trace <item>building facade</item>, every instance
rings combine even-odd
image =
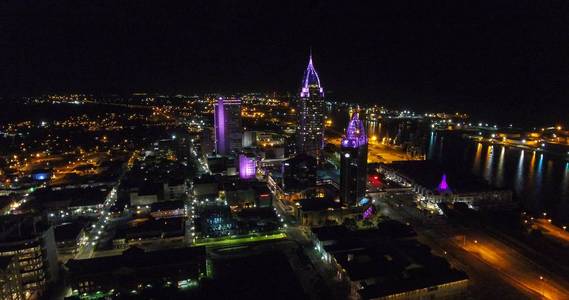
[[[0,257],[0,299],[9,300],[25,300],[24,295],[21,276],[19,266],[19,260],[17,256],[7,256],[3,257]]]
[[[108,299],[113,298],[119,294],[135,297],[145,288],[149,285],[158,287],[183,289],[198,286],[201,280],[212,275],[208,272],[206,251],[204,246],[160,250],[147,252],[139,248],[133,247],[118,255],[79,260],[69,260],[66,265],[68,271],[68,281],[74,295],[94,296],[93,299],[102,299],[104,295],[108,295]]]
[[[233,152],[238,152],[242,147],[242,130],[241,107],[241,99],[227,99],[220,97],[215,105],[214,113],[215,133],[215,147],[217,154],[223,155],[227,155]]]
[[[368,140],[364,128],[363,122],[359,118],[356,111],[349,122],[345,137],[341,140],[341,158],[340,181],[340,199],[343,204],[351,206],[355,205],[365,196],[367,181],[367,166]]]
[[[14,256],[18,258],[24,294],[28,298],[40,298],[45,292],[49,284],[55,282],[58,276],[58,270],[56,246],[53,227],[45,224],[32,218],[21,218],[19,217],[15,220],[2,220],[2,225],[4,230],[0,236],[0,257],[7,257]]]
[[[320,83],[319,77],[313,65],[312,56],[310,56],[308,65],[305,71],[301,87],[300,96],[300,100],[298,104],[298,124],[296,138],[297,152],[311,155],[315,157],[319,157],[323,145],[324,129],[324,91]]]

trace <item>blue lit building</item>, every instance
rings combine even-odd
[[[352,206],[357,204],[365,196],[367,180],[367,164],[368,142],[364,128],[363,121],[359,119],[357,112],[353,114],[341,143],[341,157],[340,180],[340,199],[343,204]]]
[[[305,70],[300,93],[300,100],[298,104],[298,123],[296,139],[297,153],[305,153],[318,158],[323,147],[324,125],[324,91],[320,83],[319,77],[314,67],[311,54],[307,68]]]

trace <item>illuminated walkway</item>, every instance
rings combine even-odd
[[[193,244],[193,246],[221,246],[236,245],[256,242],[283,239],[288,236],[284,233],[276,233],[276,234],[253,236],[237,237],[229,237],[214,239],[205,240],[199,241]]]

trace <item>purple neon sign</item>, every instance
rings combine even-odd
[[[368,141],[365,133],[364,126],[363,122],[359,119],[357,111],[352,115],[352,119],[349,122],[348,127],[346,131],[346,136],[342,140],[342,147],[358,148],[363,145],[367,144]]]

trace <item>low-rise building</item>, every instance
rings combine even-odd
[[[145,252],[142,248],[133,247],[125,251],[120,255],[68,261],[65,266],[68,271],[68,280],[73,295],[108,295],[112,297],[118,294],[135,295],[148,286],[165,287],[176,287],[180,289],[199,285],[200,280],[210,276],[205,247],[189,247]]]
[[[75,217],[88,216],[98,216],[107,197],[111,190],[110,186],[102,186],[94,188],[46,188],[37,190],[32,194],[33,200],[28,205],[34,207],[38,211],[46,213],[50,219],[57,222],[63,219],[67,219]]]
[[[198,200],[203,200],[209,197],[209,200],[213,200],[219,196],[219,182],[215,176],[204,175],[200,177],[193,180],[192,189],[193,196]]]
[[[153,219],[137,219],[131,222],[129,226],[130,227],[118,229],[112,242],[115,249],[125,249],[132,246],[146,247],[146,246],[159,244],[164,247],[179,245],[184,242],[185,232],[185,217],[177,217],[175,218],[161,219],[157,220]]]
[[[173,218],[180,217],[184,217],[186,213],[186,209],[184,201],[179,200],[177,201],[169,201],[153,203],[150,207],[150,214],[154,219]]]
[[[414,232],[407,230],[401,230],[395,235],[392,230],[393,224],[390,224],[386,230],[366,230],[354,231],[342,226],[326,227],[312,229],[312,237],[317,252],[330,269],[334,271],[338,280],[346,284],[351,299],[461,299],[464,295],[468,286],[468,276],[463,272],[452,268],[444,258],[432,255],[428,247],[420,243],[414,237]]]
[[[72,222],[70,223],[66,223],[59,225],[54,228],[54,233],[58,256],[59,260],[63,260],[72,256],[78,252],[80,241],[86,237],[86,235],[83,224],[76,222]]]
[[[349,207],[343,206],[338,202],[323,198],[309,198],[298,201],[292,206],[294,214],[300,225],[314,227],[318,227],[336,224],[343,224],[346,219],[362,219],[365,211],[370,207],[370,205]]]
[[[513,200],[511,190],[494,188],[482,179],[465,172],[452,171],[442,169],[439,165],[432,161],[402,161],[394,162],[388,165],[380,164],[378,170],[388,178],[398,182],[405,186],[412,187],[413,191],[421,196],[419,200],[421,205],[429,209],[438,210],[438,203],[447,203],[462,202],[475,209],[484,210],[509,209],[513,208],[516,204]]]
[[[144,186],[135,191],[130,191],[130,205],[133,207],[146,206],[150,205],[159,201],[161,190],[160,192],[161,186],[154,184],[151,184]]]
[[[185,200],[187,195],[187,186],[185,180],[181,179],[176,180],[170,180],[163,184],[163,189],[164,201]]]

